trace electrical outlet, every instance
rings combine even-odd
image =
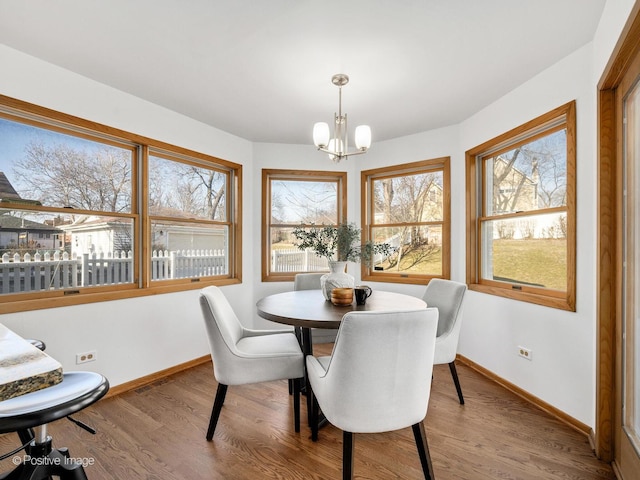
[[[518,352],[519,356],[526,359],[531,361],[532,359],[532,350],[529,349],[522,346],[518,346]]]
[[[93,350],[94,351],[90,351],[76,354],[76,364],[80,364],[95,361],[97,358],[97,351]]]

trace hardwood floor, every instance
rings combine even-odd
[[[241,480],[272,479],[341,479],[342,432],[331,425],[321,429],[318,443],[310,441],[310,431],[304,421],[299,434],[294,433],[292,404],[285,381],[229,388],[213,442],[204,440],[216,388],[211,364],[205,364],[118,396],[104,399],[74,416],[99,430],[94,437],[64,419],[48,426],[56,447],[68,446],[72,457],[94,459],[95,463],[85,468],[90,480],[181,479],[189,480],[208,479]],[[425,424],[436,480],[553,479],[615,479],[611,467],[595,459],[586,437],[547,415],[464,365],[457,364],[466,404],[460,407],[447,365],[435,366],[431,398]],[[355,478],[377,480],[423,478],[411,428],[396,432],[355,435]],[[17,435],[0,435],[0,453],[7,452],[18,444]],[[12,469],[10,458],[0,462],[0,473]],[[330,353],[330,344],[316,347],[316,354]],[[302,417],[306,420],[306,403],[302,401]]]

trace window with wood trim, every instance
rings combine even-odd
[[[575,205],[576,147],[575,102],[571,102],[466,152],[468,221],[467,278],[470,289],[561,309],[575,310],[575,238],[576,234]]]
[[[432,278],[450,278],[450,158],[444,157],[435,159],[369,170],[361,171],[362,205],[362,241],[386,242],[392,246],[394,253],[388,258],[374,258],[372,264],[362,264],[362,279],[375,281],[406,283],[424,283]]]
[[[316,256],[313,252],[299,250],[296,246],[292,233],[295,227],[302,226],[306,227],[326,225],[336,226],[346,221],[346,172],[338,172],[262,169],[262,281],[292,281],[296,273],[322,271],[329,271],[326,258]]]
[[[232,163],[5,97],[0,96],[0,296],[0,313],[106,300],[163,292],[195,288],[204,283],[238,283],[240,277],[239,200],[236,196],[241,179],[241,166]]]

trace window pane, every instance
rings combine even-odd
[[[567,245],[566,214],[552,214],[487,221],[482,224],[482,278],[564,291],[567,287]]]
[[[151,215],[160,216],[226,221],[226,189],[228,174],[224,172],[170,160],[150,155],[149,160],[149,210]]]
[[[374,180],[373,185],[374,214],[372,224],[412,223],[434,221],[443,221],[443,171],[426,173]]]
[[[291,272],[307,272],[328,271],[328,262],[326,258],[317,256],[310,250],[300,250],[295,246],[292,234],[293,228],[271,227],[270,271],[274,273]]]
[[[430,275],[442,275],[442,226],[404,226],[396,227],[372,228],[374,243],[388,243],[397,251],[387,259],[381,258],[374,259],[374,270],[384,270],[392,273]]]
[[[122,148],[0,118],[0,170],[5,176],[2,183],[7,182],[0,190],[0,199],[7,201],[22,201],[56,207],[66,207],[104,212],[131,212],[131,187],[132,149]]]
[[[168,279],[225,275],[229,273],[228,258],[229,229],[226,225],[209,225],[175,222],[161,222],[153,221],[151,228],[152,260],[151,258],[152,280],[164,280]]]
[[[337,224],[338,200],[337,183],[333,181],[306,181],[284,180],[271,180],[271,224],[279,224],[298,225],[302,223],[307,224],[322,224],[333,225]]]
[[[134,282],[133,245],[133,220],[126,218],[81,215],[9,210],[0,210],[0,254],[2,258],[0,265],[0,292],[4,294],[130,283]]]
[[[567,155],[566,130],[560,130],[493,157],[486,159],[484,163],[487,197],[486,216],[499,215],[522,211],[530,211],[538,209],[566,206],[567,180]]]

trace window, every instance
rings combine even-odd
[[[363,198],[362,213],[362,241],[372,240],[377,243],[388,242],[396,251],[388,258],[377,258],[372,265],[362,265],[362,278],[381,282],[422,283],[431,278],[450,278],[450,200],[449,157],[429,160],[361,172]]]
[[[197,282],[230,283],[239,282],[240,260],[237,227],[240,216],[236,195],[241,175],[241,166],[5,97],[0,98],[0,313],[88,302],[135,296],[189,288],[200,288]]]
[[[468,279],[470,289],[567,310],[575,310],[575,179],[576,167],[575,102],[571,102],[475,148],[467,152],[468,253]]]
[[[337,225],[346,221],[346,172],[331,172],[288,170],[262,170],[263,235],[262,272],[262,281],[292,281],[297,272],[329,271],[326,258],[317,257],[311,251],[301,251],[295,246],[292,231],[296,226],[329,225]]]
[[[151,253],[151,281],[196,277],[217,276],[223,277],[229,275],[229,243],[231,232],[228,209],[227,194],[230,176],[228,171],[218,169],[192,158],[184,158],[171,153],[152,150],[149,155],[149,187],[148,191]]]

